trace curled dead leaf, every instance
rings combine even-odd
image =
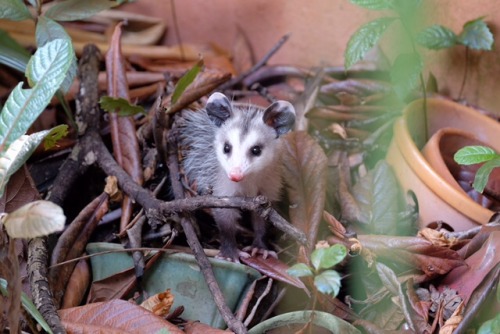
[[[168,314],[174,302],[175,296],[171,292],[169,288],[166,291],[156,294],[150,297],[143,302],[142,302],[140,306],[152,312],[156,315],[160,316],[164,316]]]

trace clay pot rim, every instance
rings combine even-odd
[[[419,110],[423,104],[423,100],[416,100],[408,105],[404,110],[403,117],[396,120],[394,127],[394,136],[400,152],[411,168],[422,181],[427,186],[444,201],[454,208],[460,211],[469,218],[475,221],[479,224],[486,224],[494,213],[475,202],[464,193],[456,189],[442,178],[430,165],[416,145],[410,134],[407,124],[409,114],[415,110]],[[427,99],[427,111],[433,110],[443,104],[448,108],[459,109],[459,113],[463,113],[479,122],[496,122],[488,117],[480,114],[470,108],[448,100],[433,98]]]

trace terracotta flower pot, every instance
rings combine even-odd
[[[464,190],[449,178],[449,171],[439,171],[435,169],[442,163],[442,157],[436,158],[435,154],[442,154],[440,152],[430,153],[433,149],[438,148],[444,131],[438,133],[440,129],[451,128],[470,133],[474,141],[484,143],[500,153],[500,124],[488,117],[480,114],[475,110],[449,100],[430,98],[427,102],[427,135],[435,138],[426,149],[427,160],[421,151],[429,140],[426,136],[423,100],[414,101],[405,109],[402,117],[395,122],[394,129],[394,136],[387,155],[387,160],[393,167],[402,187],[406,190],[413,190],[419,200],[420,226],[425,226],[434,221],[442,220],[458,231],[468,229],[488,222],[494,212],[477,203],[467,195]]]

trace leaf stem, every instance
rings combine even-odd
[[[462,98],[464,89],[467,78],[468,69],[469,61],[469,47],[465,46],[465,65],[463,78],[461,86],[458,97],[459,102]]]

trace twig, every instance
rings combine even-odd
[[[251,69],[237,77],[235,77],[219,87],[219,90],[225,90],[230,88],[237,84],[241,83],[245,79],[252,74],[265,65],[269,60],[282,46],[286,42],[290,36],[290,34],[287,34],[280,38],[280,39],[263,58],[254,65]]]
[[[184,213],[184,217],[181,217],[181,223],[189,245],[201,270],[216,305],[220,312],[222,317],[229,328],[238,334],[248,333],[242,322],[235,317],[227,305],[217,282],[212,268],[208,259],[204,253],[203,249],[196,235],[193,225],[192,219],[190,213]],[[169,140],[168,166],[171,177],[172,190],[176,198],[184,198],[184,193],[183,188],[179,178],[180,173],[177,158],[177,143],[172,135]]]

